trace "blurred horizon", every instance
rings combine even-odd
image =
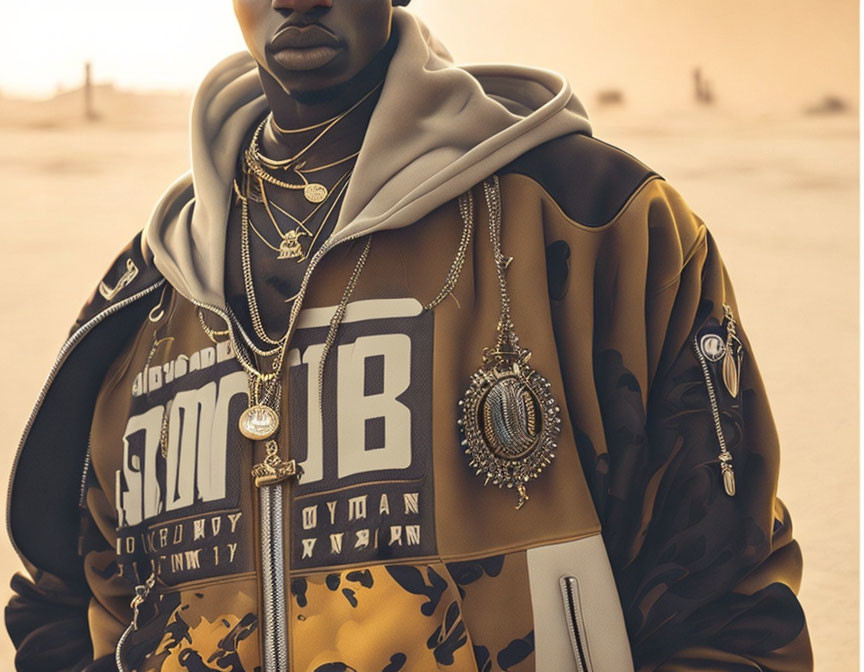
[[[691,106],[694,94],[693,70],[698,67],[718,109],[743,115],[795,112],[822,104],[830,95],[854,111],[859,105],[858,3],[851,0],[823,0],[819,5],[805,0],[763,0],[756,4],[733,0],[721,5],[678,0],[622,6],[602,0],[547,0],[540,10],[522,3],[487,0],[413,0],[410,8],[453,53],[456,62],[500,61],[527,64],[561,71],[571,82],[574,92],[591,111],[602,91],[622,98],[622,106],[637,112],[678,110]],[[73,4],[47,0],[39,4],[18,3],[7,12],[0,35],[0,96],[7,98],[45,99],[82,85],[84,62],[92,63],[94,82],[145,94],[158,93],[189,94],[210,68],[227,55],[245,48],[229,2],[214,4],[199,0],[187,0],[179,6],[169,0],[152,0],[146,12],[102,0],[84,0]]]

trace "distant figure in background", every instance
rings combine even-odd
[[[605,89],[599,91],[596,98],[598,106],[605,107],[620,106],[624,105],[625,100],[623,92],[618,89]]]
[[[712,105],[714,102],[714,95],[709,81],[703,78],[701,68],[696,68],[693,70],[694,88],[694,96],[697,103],[705,105]]]
[[[302,672],[451,672],[810,671],[813,666],[805,617],[797,599],[802,562],[786,508],[776,497],[780,450],[767,399],[720,254],[704,223],[661,176],[625,152],[594,137],[585,110],[561,75],[517,65],[458,66],[402,0],[235,0],[234,8],[249,50],[217,64],[197,92],[191,118],[192,170],[168,188],[143,232],[117,257],[73,327],[23,436],[9,492],[9,531],[32,578],[16,575],[6,616],[19,670]]]
[[[85,119],[88,121],[94,121],[98,118],[95,111],[93,95],[92,72],[92,67],[90,62],[85,62],[84,91],[85,113]]]

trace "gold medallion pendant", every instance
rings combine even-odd
[[[533,478],[537,478],[555,456],[556,443],[560,428],[560,410],[551,394],[551,385],[544,377],[526,365],[531,352],[522,351],[517,354],[496,352],[485,360],[485,365],[472,376],[471,383],[460,403],[462,414],[459,424],[463,435],[462,446],[476,475],[485,475],[484,486],[491,482],[499,487],[515,488],[520,496],[515,509],[520,509],[529,498],[526,491],[526,484]]]
[[[305,185],[304,190],[304,196],[310,203],[317,204],[321,203],[326,200],[329,194],[329,190],[322,184],[318,183],[310,183]]]
[[[256,441],[268,439],[274,435],[279,427],[280,421],[279,416],[275,410],[263,404],[256,404],[246,409],[241,415],[239,421],[239,428],[244,437]]]
[[[461,416],[458,422],[462,436],[462,446],[476,475],[485,477],[484,485],[492,484],[517,490],[518,496],[517,511],[528,501],[527,484],[531,479],[536,479],[554,457],[561,423],[560,410],[552,395],[550,382],[527,364],[532,352],[520,346],[511,315],[511,302],[507,286],[506,273],[513,259],[503,256],[501,236],[502,212],[498,177],[494,176],[483,184],[489,213],[489,229],[497,276],[501,307],[495,347],[483,350],[483,366],[473,375],[469,386],[460,402]],[[473,217],[473,211],[469,207],[467,217]]]

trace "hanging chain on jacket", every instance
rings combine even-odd
[[[294,306],[290,325],[282,339],[278,353],[272,363],[270,372],[264,372],[252,364],[242,345],[234,342],[238,360],[249,375],[250,390],[248,407],[241,415],[239,422],[240,431],[247,438],[258,441],[266,441],[266,459],[253,467],[252,472],[256,486],[261,487],[277,484],[299,473],[295,460],[285,461],[279,456],[279,444],[270,438],[279,430],[282,392],[282,371],[294,322],[299,312]],[[319,372],[320,377],[328,353],[335,343],[337,331],[345,315],[348,304],[366,264],[371,248],[372,237],[369,236],[354,269],[331,321]]]
[[[281,371],[292,327],[288,327],[282,348],[273,364],[273,373],[263,373],[252,367],[242,350],[238,351],[238,359],[250,375],[250,398],[249,407],[240,418],[240,432],[254,440],[267,440],[278,430],[282,388],[281,381]],[[354,292],[371,250],[372,235],[367,240],[331,319],[321,356],[318,374],[318,411],[323,414],[323,381],[326,363],[335,344],[339,328],[344,319],[350,299]],[[266,455],[262,462],[254,466],[251,472],[257,487],[275,485],[301,473],[295,460],[285,461],[279,456],[279,443],[269,439],[265,445]],[[276,392],[262,395],[260,389],[268,387]]]
[[[461,218],[463,222],[463,228],[456,254],[445,278],[444,284],[439,292],[433,300],[424,306],[424,310],[432,310],[446,299],[453,291],[461,275],[465,262],[468,248],[473,237],[474,221],[474,201],[473,194],[470,190],[460,196],[458,204]]]
[[[484,486],[491,482],[501,488],[512,488],[518,495],[517,510],[529,500],[526,489],[529,481],[538,478],[543,469],[554,459],[561,422],[560,411],[552,395],[550,382],[527,364],[532,352],[520,346],[513,322],[506,275],[513,259],[504,255],[502,249],[502,209],[498,176],[494,176],[483,184],[489,216],[489,236],[497,275],[500,307],[495,347],[483,349],[483,366],[473,374],[470,383],[459,404],[462,410],[458,423],[463,437],[462,444],[470,466],[478,476],[485,476]]]

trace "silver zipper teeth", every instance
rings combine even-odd
[[[696,355],[700,363],[708,392],[710,404],[711,405],[715,431],[722,454],[728,453],[722,428],[720,415],[714,387],[707,362],[699,346],[697,337],[694,337],[693,342]]]
[[[124,645],[134,628],[134,625],[130,624],[123,633],[118,641],[115,651],[115,661],[118,672],[127,672],[126,668],[122,660],[122,650]]]
[[[288,652],[283,550],[284,546],[282,519],[282,489],[279,485],[260,487],[259,498],[261,513],[261,526],[262,583],[265,588],[263,611],[263,672],[288,672]]]
[[[560,580],[566,611],[565,613],[571,640],[571,644],[578,672],[590,672],[590,668],[585,651],[585,642],[579,627],[579,608],[576,593],[578,586],[576,578],[571,576],[563,576]]]
[[[144,584],[136,586],[135,591],[135,595],[130,604],[133,613],[131,623],[123,633],[117,643],[115,650],[115,661],[118,672],[126,672],[126,668],[122,659],[122,651],[128,638],[133,631],[137,630],[141,607],[149,597],[156,583],[156,570],[154,565],[150,576]]]
[[[91,437],[88,436],[88,443],[80,482],[79,501],[79,508],[84,508],[86,492],[85,492],[88,473],[90,468],[91,458]]]
[[[105,319],[130,304],[159,288],[166,281],[162,279],[152,285],[120,302],[111,306],[95,316],[80,328],[64,343],[44,384],[29,417],[16,452],[9,478],[7,492],[11,494],[14,478],[23,448],[35,421],[37,415],[60,369],[70,354],[86,335]],[[23,553],[12,535],[11,524],[11,508],[12,496],[7,498],[6,513],[7,534],[11,541],[13,547],[20,557],[24,557]]]

